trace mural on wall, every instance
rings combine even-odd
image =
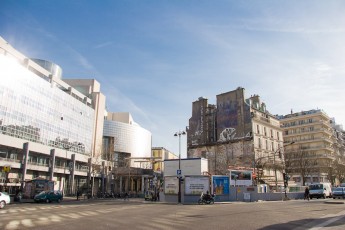
[[[250,105],[245,102],[244,96],[242,92],[236,90],[222,95],[217,95],[217,129],[219,134],[218,141],[221,142],[238,139],[245,137],[251,136],[252,127],[251,122]]]
[[[207,99],[201,98],[199,98],[199,101],[194,102],[193,105],[192,117],[189,120],[189,124],[188,137],[189,145],[198,145],[205,142],[204,137],[205,136],[204,131],[204,127],[205,123],[204,118],[207,106]]]
[[[236,129],[234,128],[225,128],[220,134],[219,141],[224,142],[224,141],[233,140],[235,138],[236,134]]]

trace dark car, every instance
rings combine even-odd
[[[336,188],[335,188],[332,195],[333,195],[333,199],[340,198],[338,199],[343,198],[344,200],[345,196],[345,187],[338,187]]]
[[[35,194],[34,201],[37,202],[44,202],[49,203],[53,201],[60,203],[63,198],[63,196],[61,192],[59,191],[42,191],[42,192],[36,195]]]

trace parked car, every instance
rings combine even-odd
[[[310,199],[315,198],[321,198],[332,197],[332,193],[331,184],[329,183],[315,183],[317,184],[313,184],[309,185],[309,193]]]
[[[35,194],[34,201],[37,202],[44,202],[49,203],[53,201],[60,203],[63,198],[63,196],[61,192],[56,190],[57,191],[43,191],[40,193],[36,195]]]
[[[2,209],[8,204],[10,204],[10,197],[8,193],[4,192],[0,192],[0,209]]]
[[[345,187],[338,187],[336,188],[335,188],[332,195],[333,195],[333,199],[340,198],[338,199],[343,198],[344,200],[345,196]]]

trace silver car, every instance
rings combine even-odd
[[[0,192],[0,209],[2,209],[8,204],[10,204],[10,195],[9,197],[8,193],[4,192]]]
[[[345,196],[345,187],[338,187],[334,189],[333,194],[333,199],[339,198],[339,199],[343,198],[344,200]]]

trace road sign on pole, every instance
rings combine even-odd
[[[177,171],[177,175],[181,175],[181,169],[178,169]]]

